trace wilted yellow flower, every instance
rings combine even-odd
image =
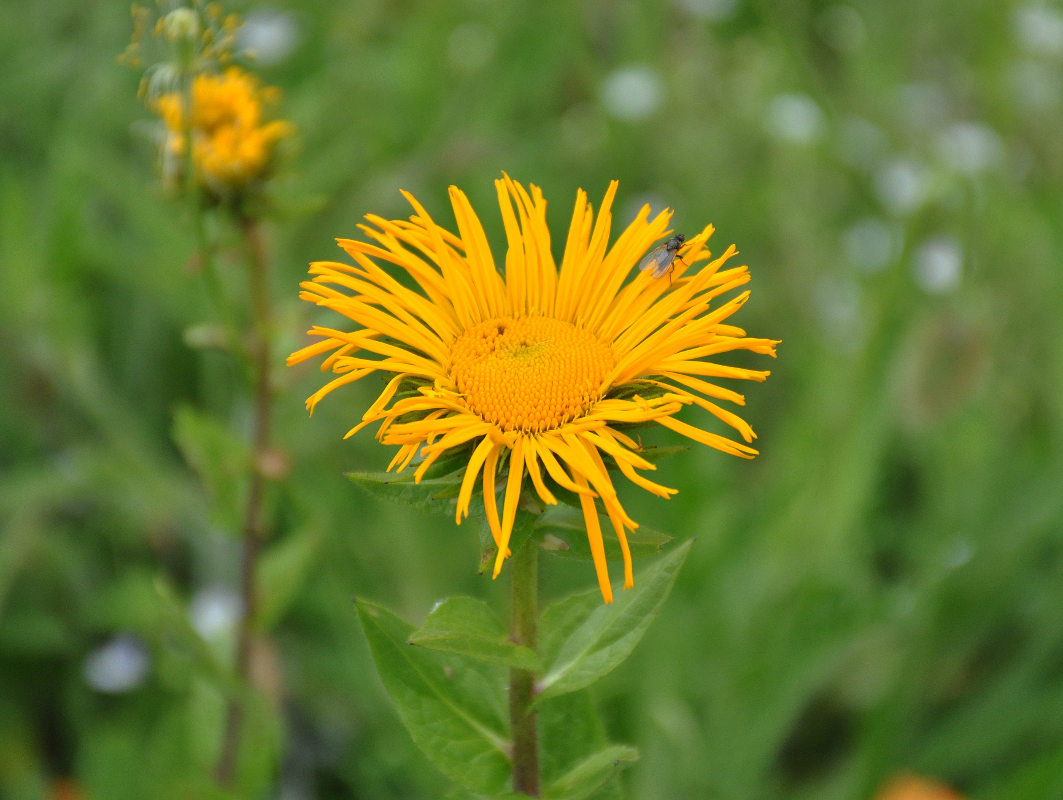
[[[194,79],[191,89],[191,112],[189,120],[185,120],[183,96],[178,93],[167,93],[157,98],[152,105],[164,122],[167,132],[164,155],[169,163],[180,165],[187,153],[187,134],[192,134],[192,154],[197,182],[217,197],[227,198],[237,194],[247,185],[265,177],[273,163],[276,143],[293,132],[293,126],[285,120],[263,121],[263,108],[279,99],[279,90],[274,87],[261,87],[256,76],[237,67],[230,67],[220,74],[201,74]],[[166,170],[168,177],[175,178],[180,173],[172,166]]]
[[[776,340],[747,338],[744,331],[724,322],[749,299],[746,291],[715,307],[713,301],[750,280],[746,266],[722,268],[737,251],[733,245],[714,260],[705,246],[712,225],[687,241],[667,278],[632,270],[651,245],[668,233],[669,210],[652,218],[646,206],[610,248],[611,207],[618,184],[611,183],[596,219],[584,192],[579,190],[560,268],[554,263],[545,216],[546,203],[538,186],[529,191],[507,177],[495,182],[508,242],[503,275],[498,272],[483,229],[465,194],[451,186],[450,197],[457,223],[457,234],[438,225],[412,196],[404,194],[416,212],[407,222],[368,215],[360,230],[373,242],[337,240],[357,264],[314,262],[300,297],[348,316],[357,326],[351,331],[315,326],[308,333],[322,339],[288,357],[291,365],[327,352],[322,368],[340,375],[307,399],[309,410],[327,393],[379,371],[394,376],[347,436],[379,420],[378,440],[400,448],[388,468],[401,470],[420,456],[415,475],[418,480],[441,455],[466,447],[468,459],[456,506],[457,522],[467,515],[476,484],[482,485],[486,515],[497,549],[493,574],[497,576],[506,555],[525,476],[543,504],[557,503],[552,487],[562,487],[579,497],[600,588],[606,602],[613,600],[599,519],[599,503],[608,517],[624,554],[625,588],[634,585],[626,534],[637,527],[618,499],[606,462],[635,484],[663,498],[676,492],[641,475],[655,466],[640,455],[640,444],[621,428],[653,421],[693,440],[735,455],[753,457],[751,426],[713,401],[743,404],[743,396],[705,379],[764,380],[769,373],[714,363],[705,359],[734,349],[774,355]],[[687,405],[696,405],[738,432],[741,442],[678,420],[676,414]],[[377,263],[393,264],[411,277],[420,290],[409,289]],[[496,500],[496,483],[506,462],[501,513]]]

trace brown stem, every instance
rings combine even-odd
[[[250,346],[255,400],[251,441],[251,467],[250,484],[244,516],[241,565],[241,589],[242,611],[237,634],[236,673],[244,687],[250,683],[251,652],[257,606],[256,577],[259,548],[264,535],[263,506],[265,494],[265,480],[260,463],[270,444],[272,405],[271,376],[271,309],[268,292],[267,261],[259,227],[254,220],[242,218],[240,224],[248,248],[253,327]],[[217,780],[224,785],[231,785],[234,778],[243,722],[244,710],[242,701],[235,697],[229,699],[222,746],[215,772]]]
[[[534,672],[511,667],[509,692],[510,718],[513,741],[513,786],[516,791],[535,797],[540,795],[537,729],[537,712],[530,707],[535,699]],[[537,569],[538,545],[530,538],[512,557],[512,615],[511,638],[514,642],[536,649],[538,607],[537,588]]]

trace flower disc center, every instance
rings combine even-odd
[[[473,412],[503,429],[538,432],[555,428],[585,413],[601,396],[601,384],[616,362],[612,350],[592,334],[567,322],[546,317],[522,317],[517,319],[501,318],[482,323],[465,331],[454,344],[452,351],[452,370],[458,389]]]

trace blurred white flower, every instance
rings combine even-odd
[[[285,12],[267,9],[249,11],[237,33],[238,48],[251,51],[256,64],[267,65],[279,63],[289,56],[298,44],[301,33],[293,16]]]
[[[1012,16],[1013,31],[1020,47],[1029,52],[1041,55],[1056,56],[1063,54],[1063,11],[1037,3],[1030,3],[1014,9]]]
[[[883,206],[892,213],[903,215],[915,211],[925,203],[930,190],[930,176],[925,166],[911,158],[898,156],[884,162],[875,172],[873,177],[875,192]]]
[[[143,682],[150,664],[150,657],[146,647],[138,637],[130,634],[120,634],[113,637],[107,642],[90,653],[83,663],[82,673],[85,681],[93,689],[99,692],[114,694],[126,692],[136,688]]]
[[[796,93],[776,95],[770,100],[765,114],[764,123],[766,131],[775,138],[801,144],[811,143],[821,138],[826,126],[824,116],[818,105],[807,95]]]
[[[868,217],[859,220],[846,229],[842,238],[842,248],[847,260],[866,273],[874,273],[880,271],[896,261],[903,245],[903,232],[900,226],[877,217]]]
[[[926,292],[932,294],[942,294],[954,290],[959,284],[962,276],[963,260],[963,250],[959,241],[953,236],[941,235],[929,239],[920,245],[913,255],[912,269],[916,283]]]
[[[737,0],[675,0],[675,5],[695,17],[709,21],[721,21],[732,16],[736,9],[738,4]]]
[[[944,565],[950,569],[956,569],[961,567],[970,561],[974,554],[974,547],[969,540],[960,536],[956,536],[948,544],[943,555]]]
[[[959,172],[966,174],[974,174],[998,165],[1002,159],[1004,151],[1003,141],[996,131],[984,124],[971,122],[960,122],[950,126],[939,134],[937,142],[938,151],[948,165]]]
[[[199,590],[192,598],[189,607],[189,622],[204,640],[214,640],[228,637],[233,634],[242,612],[242,601],[238,594],[229,588],[221,586],[214,586]]]
[[[608,112],[616,118],[629,121],[643,120],[653,115],[662,104],[664,97],[664,89],[663,82],[657,71],[647,65],[630,65],[616,70],[606,77],[601,88],[601,96],[603,104]]]

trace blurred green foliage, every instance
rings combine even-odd
[[[632,798],[863,798],[901,769],[938,776],[975,798],[1063,797],[1063,410],[1063,92],[1063,7],[983,1],[770,3],[763,0],[328,3],[311,0],[259,8],[295,34],[290,53],[259,64],[301,134],[274,192],[279,213],[267,229],[279,317],[277,362],[302,343],[314,311],[296,298],[307,261],[340,257],[331,238],[356,235],[361,214],[407,215],[399,189],[411,190],[439,220],[447,220],[446,185],[461,184],[500,243],[492,180],[502,171],[545,188],[555,232],[563,230],[578,186],[597,202],[612,177],[621,180],[618,225],[644,201],[675,207],[678,231],[715,223],[718,250],[735,240],[753,273],[753,297],[738,319],[752,334],[784,340],[768,383],[743,388],[763,455],[749,463],[697,448],[663,462],[658,476],[681,491],[670,503],[622,488],[632,518],[696,542],[671,598],[632,658],[597,687],[612,739],[636,744],[642,757],[624,776]],[[242,376],[224,353],[187,346],[197,326],[214,321],[196,264],[192,219],[160,191],[135,72],[114,64],[131,31],[124,3],[46,1],[0,8],[0,585],[0,796],[50,798],[68,777],[90,798],[206,797],[230,680],[227,629],[209,626],[237,582],[238,541],[226,506],[244,490],[238,484],[211,498],[196,467],[239,462],[250,413]],[[302,367],[279,375],[275,440],[291,455],[291,475],[270,488],[271,535],[262,576],[269,617],[254,658],[262,691],[253,694],[243,786],[249,798],[438,797],[446,780],[421,759],[376,679],[351,597],[372,598],[421,621],[437,598],[465,592],[502,606],[505,586],[477,575],[477,530],[372,500],[341,474],[381,469],[391,457],[367,432],[341,442],[377,387],[356,385],[326,399],[311,422],[302,403],[322,377]],[[588,564],[552,558],[542,567],[548,599],[591,585]],[[109,688],[89,679],[102,656],[130,657],[136,681]],[[225,239],[218,257],[240,293],[239,262]]]

